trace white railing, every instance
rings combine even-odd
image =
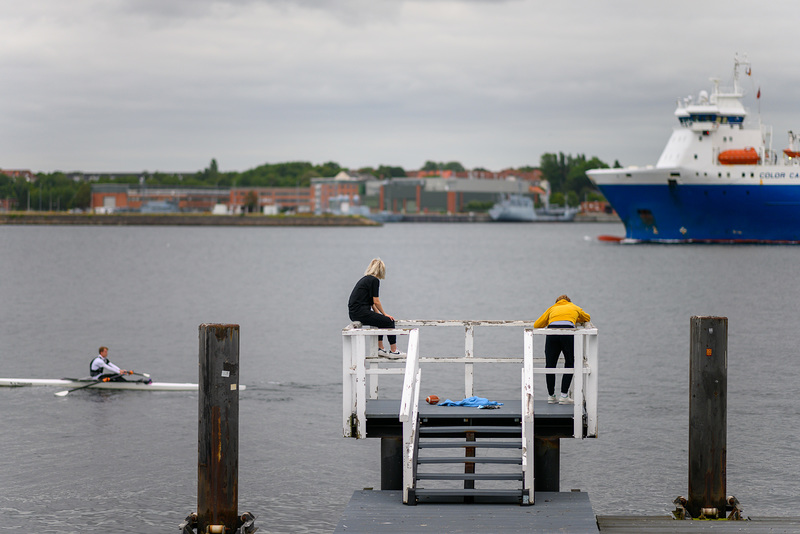
[[[597,411],[598,389],[598,331],[590,322],[573,329],[549,329],[533,328],[533,321],[396,320],[397,329],[356,328],[351,324],[343,330],[343,433],[345,437],[366,438],[366,413],[367,385],[369,380],[369,398],[377,400],[379,376],[383,374],[405,375],[398,416],[403,425],[404,502],[407,502],[408,489],[413,488],[417,433],[422,363],[458,363],[464,365],[465,398],[474,395],[474,363],[514,363],[521,365],[522,453],[524,487],[532,489],[534,485],[533,461],[534,439],[534,374],[577,375],[572,383],[573,399],[573,438],[583,439],[584,408],[586,415],[586,437],[596,437],[598,430]],[[523,357],[474,357],[474,329],[478,327],[522,327],[524,332]],[[463,327],[465,332],[464,357],[419,356],[419,327]],[[544,368],[544,358],[534,358],[534,335],[574,335],[576,368]],[[403,360],[377,359],[377,336],[386,334],[409,335],[408,350],[404,368],[395,365]],[[533,494],[531,490],[529,503],[533,505]]]
[[[378,389],[377,374],[400,374],[404,372],[403,368],[380,368],[377,361],[378,335],[409,335],[409,349],[406,361],[411,357],[413,348],[414,352],[413,359],[418,362],[418,348],[419,330],[415,328],[377,329],[371,327],[357,328],[352,324],[342,330],[343,340],[343,436],[361,439],[366,437],[366,421],[367,375],[374,375],[374,382],[370,383],[370,398],[378,398]],[[366,368],[366,361],[370,359],[370,369]]]
[[[418,348],[418,332],[416,328],[409,337],[409,343],[399,415],[399,419],[403,426],[403,502],[407,504],[409,491],[413,486],[416,475],[416,451],[418,439],[419,419],[418,415],[421,378],[421,371],[419,367]]]
[[[589,324],[573,329],[526,328],[524,332],[524,360],[522,372],[522,442],[523,483],[525,488],[534,488],[534,479],[533,460],[534,428],[534,374],[570,374],[577,375],[572,382],[573,400],[573,438],[583,439],[583,423],[584,403],[587,417],[586,437],[596,437],[598,430],[597,410],[598,392],[598,333],[594,325]],[[574,346],[575,368],[534,368],[534,335],[574,335]],[[533,492],[530,492],[530,503],[533,504]],[[554,393],[559,391],[557,383]]]

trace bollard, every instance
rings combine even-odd
[[[715,516],[724,518],[726,509],[726,464],[727,368],[727,336],[728,326],[726,317],[703,317],[693,316],[691,320],[690,345],[689,466],[687,511],[694,518]]]
[[[241,524],[238,512],[238,422],[239,418],[238,399],[239,375],[239,324],[201,324],[199,328],[199,399],[197,532],[234,532]]]

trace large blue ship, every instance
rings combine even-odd
[[[737,57],[734,63],[733,88],[720,88],[719,80],[712,78],[713,88],[711,94],[702,90],[697,98],[688,97],[679,101],[675,114],[679,122],[655,166],[592,170],[587,173],[619,215],[626,228],[625,242],[646,242],[800,243],[800,149],[797,135],[790,131],[788,149],[772,151],[772,128],[760,124],[750,125],[742,101],[744,94],[739,79],[742,74],[750,75],[750,65],[746,57]]]

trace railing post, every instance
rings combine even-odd
[[[690,339],[689,468],[687,509],[692,517],[708,516],[712,509],[716,509],[716,514],[724,517],[726,509],[726,468],[727,364],[727,334],[728,326],[726,317],[703,317],[693,316],[691,320]]]
[[[597,331],[593,329],[593,333],[588,335],[583,336],[585,341],[586,351],[586,362],[589,372],[585,379],[586,387],[586,393],[585,397],[587,417],[587,436],[592,437],[597,437],[598,433],[598,419],[597,415],[598,399],[599,379],[598,336]]]
[[[232,532],[239,527],[238,502],[238,431],[239,409],[238,396],[239,374],[239,325],[229,324],[201,324],[199,328],[199,404],[198,459],[198,497],[197,532],[215,532],[223,525],[226,532]]]
[[[357,439],[361,439],[366,437],[366,405],[367,395],[366,372],[366,364],[365,360],[366,356],[366,336],[362,335],[358,335],[355,339],[354,344],[355,372],[354,388],[356,409],[357,424],[355,425],[357,429]]]
[[[583,439],[583,418],[585,387],[585,376],[584,372],[585,364],[586,335],[576,330],[573,335],[574,353],[573,378],[572,382],[573,386],[573,436],[577,439]]]
[[[343,335],[343,435],[345,437],[352,437],[353,430],[352,427],[352,414],[356,413],[356,408],[354,392],[354,377],[352,373],[355,367],[354,356],[354,345],[352,337],[348,335]]]
[[[524,344],[522,378],[522,419],[521,423],[522,431],[522,448],[523,484],[528,493],[527,498],[527,504],[534,505],[535,476],[534,445],[534,388],[533,355],[534,338],[532,329],[525,329],[524,334]],[[522,501],[525,503],[525,496]]]
[[[408,494],[413,487],[416,474],[416,450],[418,415],[418,407],[420,391],[421,371],[419,367],[419,329],[414,329],[409,332],[408,349],[399,416],[399,420],[402,424],[403,440],[403,503],[412,504],[412,497]]]
[[[464,363],[465,381],[465,399],[474,395],[474,364],[470,363]],[[465,328],[465,358],[474,358],[474,325],[468,323]]]

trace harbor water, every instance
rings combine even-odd
[[[727,493],[738,497],[746,515],[794,516],[800,476],[796,437],[800,422],[797,318],[800,296],[796,275],[800,246],[622,245],[597,242],[597,234],[625,234],[618,224],[417,224],[364,228],[0,227],[0,376],[54,378],[85,375],[99,345],[110,346],[109,358],[124,368],[150,373],[156,381],[195,382],[198,375],[198,326],[203,323],[240,324],[240,413],[239,510],[256,514],[260,532],[301,533],[332,532],[354,490],[380,487],[380,441],[341,438],[341,330],[348,322],[345,302],[372,257],[380,256],[387,263],[387,276],[381,285],[381,300],[388,313],[403,319],[535,319],[563,292],[590,313],[600,333],[599,438],[561,441],[561,489],[588,491],[596,514],[669,514],[674,498],[687,492],[689,323],[693,314],[729,317]],[[87,390],[56,398],[53,388],[0,388],[0,531],[53,533],[170,532],[197,506],[197,397],[195,392],[123,392]],[[518,397],[519,372],[477,368],[474,394],[496,398]],[[522,331],[475,333],[475,355],[520,355]],[[423,393],[456,399],[464,392],[457,373],[436,371],[423,375]],[[422,330],[420,351],[463,352],[463,337],[429,336]]]

